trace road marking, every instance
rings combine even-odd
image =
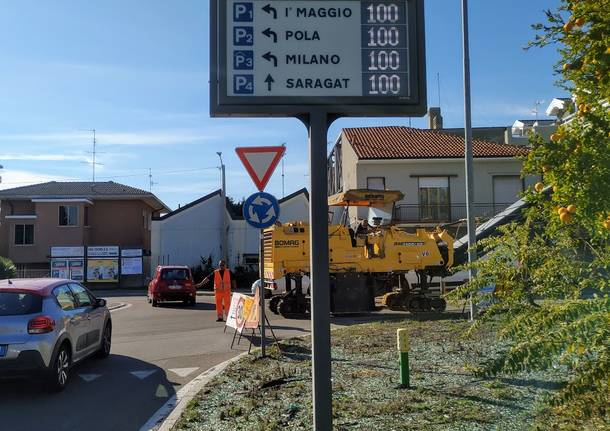
[[[167,370],[183,378],[198,370],[200,368],[198,367],[192,367],[190,368],[181,368],[171,369]]]
[[[120,307],[115,309],[110,310],[109,309],[110,313],[112,313],[124,310],[129,308],[132,307],[133,304],[129,303],[124,303],[126,304]]]
[[[82,378],[85,382],[90,382],[102,376],[98,374],[78,374],[78,376]]]
[[[142,380],[148,377],[156,372],[158,370],[142,370],[138,371],[132,371],[129,373]]]
[[[158,398],[167,398],[169,397],[169,393],[166,387],[160,384],[159,384],[156,391],[155,396]]]

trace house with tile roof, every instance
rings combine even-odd
[[[143,250],[143,255],[150,254],[152,218],[171,210],[150,192],[114,182],[52,182],[0,190],[0,255],[10,258],[25,275],[42,276],[51,274],[51,260],[52,248],[69,253],[95,246],[109,246]],[[82,252],[81,261],[86,258]]]
[[[347,128],[342,130],[328,158],[329,194],[358,188],[398,190],[404,193],[404,199],[396,204],[394,220],[402,223],[416,225],[432,225],[464,219],[466,215],[464,164],[464,138],[442,130],[421,129],[399,126],[379,127]],[[520,178],[522,162],[519,158],[529,153],[526,147],[474,138],[473,142],[474,162],[474,206],[476,216],[485,219],[503,210],[518,199],[519,194],[527,186],[535,182],[535,178]],[[368,217],[366,208],[350,208],[350,221]]]

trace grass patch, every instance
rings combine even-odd
[[[342,328],[332,332],[334,430],[469,430],[517,430],[536,429],[549,415],[541,406],[541,401],[564,380],[559,372],[524,373],[517,376],[501,376],[497,379],[482,379],[476,375],[476,364],[494,357],[502,347],[494,339],[495,328],[493,324],[487,326],[472,339],[462,337],[469,322],[451,319],[425,320],[419,318],[400,321],[379,322]],[[311,355],[309,338],[298,338],[282,343],[283,354],[272,348],[270,358],[260,359],[250,356],[232,364],[189,404],[176,430],[311,430]],[[397,328],[408,328],[410,336],[411,389],[401,388],[398,383],[398,355],[396,349],[396,332]]]

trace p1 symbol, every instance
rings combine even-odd
[[[245,3],[237,2],[239,3],[234,3],[233,8],[233,17],[235,22],[253,22],[253,3]]]
[[[254,70],[253,63],[254,62],[253,55],[253,51],[247,50],[241,50],[237,51],[234,51],[233,58],[234,62],[234,70]]]
[[[254,79],[253,75],[234,75],[233,84],[234,93],[239,95],[254,94]]]
[[[235,46],[252,46],[254,41],[253,28],[249,26],[245,27],[237,26],[233,28],[233,40]]]

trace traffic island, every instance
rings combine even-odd
[[[550,423],[549,411],[543,407],[545,396],[559,387],[566,377],[561,371],[529,373],[492,379],[476,377],[474,371],[476,365],[493,358],[503,348],[494,339],[495,325],[489,324],[474,338],[464,338],[463,334],[469,324],[462,320],[418,320],[414,319],[357,325],[332,331],[332,358],[334,430],[523,430],[543,421],[547,430]],[[256,354],[245,357],[231,365],[213,380],[191,401],[174,429],[185,430],[312,430],[311,381],[311,351],[309,338],[296,338],[281,343],[282,355],[276,345],[270,349],[270,357],[260,359]],[[406,328],[409,333],[410,386],[401,385],[396,335],[399,328]]]

